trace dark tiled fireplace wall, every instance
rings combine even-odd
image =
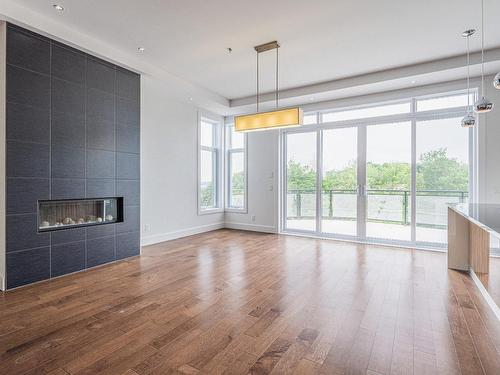
[[[139,254],[140,205],[140,76],[136,74],[57,42],[9,24],[7,29],[6,124],[7,152],[6,255],[7,289],[70,273]],[[44,233],[37,233],[37,200],[109,197],[124,197],[124,223]]]

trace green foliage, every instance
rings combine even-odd
[[[446,147],[422,154],[417,165],[417,189],[422,190],[451,190],[468,191],[468,165],[448,156]],[[367,166],[367,181],[370,189],[381,189],[410,190],[411,172],[411,167],[409,163],[396,162],[379,164],[369,162]],[[322,186],[323,190],[355,190],[357,183],[357,168],[356,161],[351,161],[345,168],[338,170],[330,170],[325,173]],[[288,190],[314,190],[316,185],[316,172],[309,166],[290,160],[288,164]]]
[[[201,207],[207,208],[212,207],[215,205],[214,198],[213,186],[211,182],[201,187]]]
[[[468,168],[467,164],[461,162],[454,158],[447,157],[447,148],[443,148],[422,154],[417,165],[417,188],[423,190],[455,190],[468,191]]]
[[[288,164],[287,174],[288,180],[288,190],[314,190],[316,185],[316,173],[310,166],[301,164],[292,160],[290,160]]]
[[[232,177],[231,182],[233,191],[243,191],[245,187],[245,179],[244,172],[240,172],[232,175]]]
[[[385,163],[381,164],[371,163],[367,163],[367,185],[372,189],[406,190],[410,190],[410,185],[411,167],[409,163],[394,162],[392,163]]]

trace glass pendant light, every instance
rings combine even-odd
[[[475,127],[476,120],[471,108],[470,103],[470,57],[469,38],[475,33],[476,29],[470,29],[463,32],[462,36],[466,38],[467,62],[467,112],[461,121],[461,127]]]
[[[500,72],[496,74],[493,81],[493,85],[495,88],[500,90]]]
[[[493,103],[485,96],[484,73],[484,0],[481,0],[481,35],[482,33],[481,40],[481,66],[482,88],[481,97],[474,105],[474,111],[477,113],[485,113],[490,112],[493,108]]]

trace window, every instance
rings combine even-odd
[[[322,122],[324,123],[328,122],[343,121],[367,118],[394,115],[408,113],[411,111],[411,105],[410,101],[400,103],[383,105],[377,106],[373,106],[342,110],[331,112],[322,113]]]
[[[246,211],[246,188],[247,184],[246,151],[246,134],[235,132],[233,124],[229,124],[226,128],[226,149],[227,181],[227,189],[226,210],[242,211]]]
[[[460,121],[467,109],[467,92],[461,91],[410,98],[396,102],[335,110],[329,109],[308,113],[311,119],[318,115],[319,123],[300,128],[283,130],[280,134],[282,144],[281,227],[284,232],[304,233],[335,238],[446,249],[447,238],[446,223],[447,204],[474,201],[476,189],[474,182],[476,154],[475,143],[477,130],[461,128]],[[477,91],[473,89],[468,103],[472,103]]]
[[[221,207],[221,185],[220,181],[221,175],[221,128],[220,122],[201,116],[199,123],[199,209],[200,213],[206,212],[220,211]]]

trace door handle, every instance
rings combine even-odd
[[[366,185],[357,185],[356,191],[357,195],[362,196],[366,196],[367,194],[367,189]]]

